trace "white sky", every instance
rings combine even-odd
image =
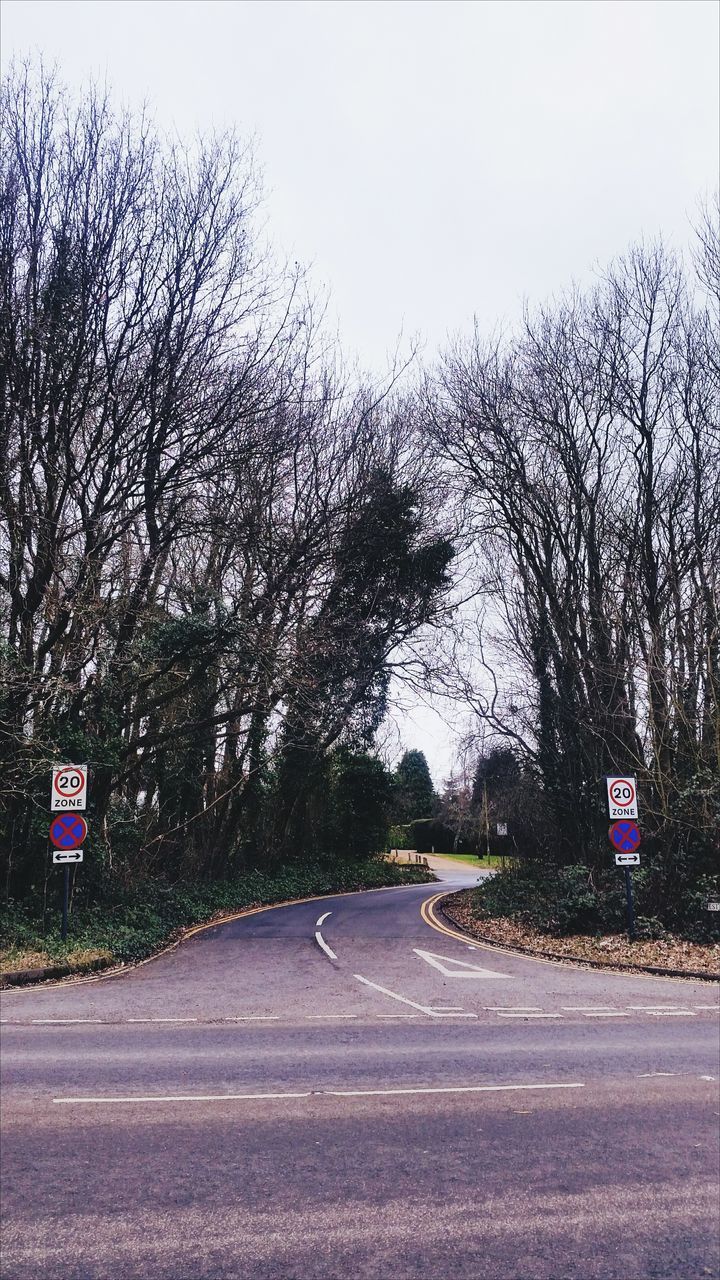
[[[718,4],[708,0],[261,0],[3,0],[0,19],[2,61],[39,50],[71,85],[98,75],[129,105],[150,102],[160,124],[184,133],[231,124],[256,138],[258,159],[265,175],[268,231],[282,252],[312,267],[313,281],[331,290],[331,309],[347,350],[371,371],[382,372],[398,342],[420,336],[430,359],[451,333],[470,328],[474,314],[484,330],[513,324],[526,300],[539,301],[623,251],[631,240],[661,234],[680,247],[688,242],[699,201],[718,186]],[[453,753],[451,735],[438,718],[419,710],[401,726],[406,746],[424,749],[437,782],[448,773]]]

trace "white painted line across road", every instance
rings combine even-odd
[[[187,1102],[216,1102],[299,1099],[314,1097],[368,1097],[457,1094],[574,1089],[586,1087],[584,1082],[546,1083],[503,1084],[462,1086],[427,1086],[373,1089],[341,1090],[335,1089],[289,1092],[246,1093],[207,1095],[203,1094],[191,1095],[79,1096],[53,1098],[53,1104],[83,1104],[100,1105]]]
[[[454,1017],[477,1018],[476,1013],[466,1012],[458,1012],[452,1013],[438,1012],[428,1006],[423,1005],[392,991],[358,974],[354,974],[355,979],[389,997],[411,1007],[428,1016],[437,1018]]]

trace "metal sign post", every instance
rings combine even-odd
[[[67,939],[68,919],[69,893],[70,868],[68,864],[64,866],[64,878],[62,908],[61,939],[64,943]]]
[[[629,866],[625,866],[624,871],[626,894],[627,922],[630,941],[634,941],[636,937],[633,896],[632,887],[632,873]]]
[[[54,846],[53,863],[63,865],[64,874],[63,879],[61,937],[63,942],[67,941],[70,886],[70,864],[84,861],[82,845],[87,835],[87,825],[84,818],[76,811],[85,809],[87,800],[87,766],[63,765],[54,768],[52,772],[51,799],[51,812],[64,811],[52,820],[49,830],[49,841]]]
[[[628,935],[631,942],[636,940],[636,933],[631,866],[640,864],[639,848],[641,841],[641,833],[636,821],[638,814],[637,779],[632,775],[621,776],[613,775],[606,778],[609,817],[614,820],[608,831],[609,839],[615,850],[615,863],[624,870]]]

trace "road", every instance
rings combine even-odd
[[[446,869],[447,884],[382,890],[266,910],[201,932],[165,955],[124,974],[2,994],[2,1280],[338,1280],[347,1276],[399,1280],[699,1280],[720,1275],[718,1204],[718,986],[712,983],[612,974],[535,960],[471,944],[444,924],[432,902],[439,891],[473,881],[472,871]]]

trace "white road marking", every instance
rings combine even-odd
[[[316,930],[314,935],[316,943],[327,956],[332,960],[337,960],[337,955],[324,940],[320,931],[320,927],[323,923],[332,913],[332,911],[327,911],[316,921]]]
[[[149,1096],[79,1097],[54,1098],[53,1102],[58,1104],[69,1103],[109,1104],[128,1103],[187,1102],[201,1101],[216,1102],[240,1100],[261,1100],[306,1098],[312,1096],[311,1092],[290,1092],[286,1093],[258,1093],[215,1095],[167,1095]]]
[[[714,1004],[696,1004],[694,1007],[695,1009],[716,1011],[720,1011],[720,1005]]]
[[[375,1015],[379,1018],[384,1019],[415,1019],[420,1015],[414,1014],[398,1013],[383,1013]]]
[[[355,979],[389,997],[409,1006],[430,1017],[460,1016],[463,1017],[475,1018],[478,1016],[473,1013],[462,1013],[450,1015],[435,1012],[432,1008],[420,1004],[410,999],[389,990],[380,985],[375,983],[359,974],[354,974]]]
[[[716,1081],[717,1077],[710,1075],[700,1075],[698,1078],[705,1081]]]
[[[539,1006],[485,1006],[485,1011],[494,1011],[498,1012],[502,1011],[527,1012],[539,1012],[541,1007]]]
[[[359,1016],[356,1014],[325,1014],[305,1015],[306,1019],[311,1020],[323,1019],[327,1020],[340,1019],[354,1019]]]
[[[677,1073],[665,1072],[659,1071],[661,1072],[639,1073],[637,1077],[638,1078],[671,1077],[677,1075]]]
[[[629,1013],[622,1011],[614,1011],[608,1010],[606,1011],[586,1011],[582,1014],[587,1018],[597,1018],[630,1017]]]
[[[142,1018],[131,1018],[125,1019],[129,1023],[194,1023],[199,1020],[195,1017],[144,1017]]]
[[[673,1010],[667,1009],[661,1010],[647,1010],[648,1016],[697,1016],[695,1011],[690,1010],[676,1009]]]
[[[332,914],[332,911],[328,911],[320,916],[316,923],[316,929],[319,929],[327,918]]]
[[[562,1009],[566,1011],[593,1012],[593,1011],[602,1012],[612,1011],[612,1007],[608,1006],[562,1006]]]
[[[237,1015],[223,1020],[230,1022],[255,1021],[265,1021],[280,1020],[280,1015]]]
[[[433,1012],[461,1012],[463,1007],[456,1006],[433,1006]]]
[[[43,1019],[32,1019],[31,1023],[35,1025],[43,1025],[48,1024],[57,1025],[80,1024],[102,1024],[102,1019],[74,1018],[45,1018]]]
[[[502,1011],[498,1010],[498,1016],[507,1018],[538,1019],[562,1019],[563,1015],[559,1013],[522,1011]]]
[[[417,948],[413,948],[414,953],[445,976],[453,978],[507,978],[509,975],[475,965],[468,962],[444,956]],[[454,966],[448,969],[447,965]]]
[[[332,1096],[348,1097],[409,1095],[428,1094],[447,1094],[537,1090],[572,1089],[585,1087],[584,1083],[573,1082],[571,1083],[523,1084],[508,1085],[458,1086],[396,1088],[364,1090],[331,1090],[325,1091]]]
[[[240,1100],[279,1100],[318,1097],[364,1097],[480,1093],[489,1092],[574,1089],[586,1087],[583,1082],[556,1083],[516,1084],[457,1086],[425,1086],[401,1088],[342,1090],[323,1090],[296,1092],[278,1092],[211,1095],[187,1095],[93,1096],[58,1097],[53,1099],[54,1104],[86,1104],[101,1105],[180,1102],[226,1102]]]

